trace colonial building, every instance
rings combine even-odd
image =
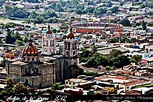
[[[23,82],[24,84],[34,88],[45,87],[51,86],[55,81],[55,65],[54,61],[48,60],[50,61],[47,61],[42,58],[40,58],[40,56],[37,50],[33,44],[32,45],[32,40],[29,40],[29,44],[26,46],[25,47],[22,52],[18,59],[7,59],[5,68],[6,68],[7,73],[9,77],[14,79],[17,82]]]
[[[59,55],[55,54],[55,38],[54,34],[50,31],[50,26],[48,26],[48,29],[42,38],[42,50],[41,55],[36,48],[32,43],[32,40],[29,40],[29,44],[27,45],[26,45],[18,59],[12,59],[8,58],[6,62],[6,66],[5,66],[7,73],[9,77],[14,79],[17,82],[23,82],[24,84],[34,88],[45,87],[51,86],[54,82],[60,81],[73,77],[77,77],[75,76],[79,75],[80,70],[77,66],[79,62],[78,55],[78,43],[72,31],[72,29],[70,29],[70,34],[68,34],[67,39],[64,40],[64,45],[62,51],[63,52]]]
[[[72,31],[72,27],[70,30],[70,34],[68,34],[67,39],[64,40],[63,54],[64,62],[64,79],[66,79],[70,77],[71,75],[70,74],[72,73],[69,73],[68,67],[72,65],[78,65],[79,61],[78,56],[78,44],[77,40],[76,40],[74,35]]]
[[[53,46],[51,47],[46,47],[46,45],[44,44],[46,41],[55,42],[55,38],[56,39],[54,35],[50,30],[49,26],[48,25],[48,29],[46,33],[46,35],[45,33],[42,39],[43,43],[42,41],[42,54],[45,56],[43,57],[47,56],[55,58],[55,67],[56,81],[61,81],[68,78],[71,78],[72,74],[76,75],[77,71],[76,69],[76,71],[73,69],[68,68],[72,65],[78,65],[79,62],[78,57],[78,43],[72,31],[72,27],[70,30],[70,33],[68,34],[67,39],[64,40],[64,45],[60,50],[61,53],[59,54],[55,54],[55,52],[51,53],[47,51],[48,52],[45,52],[45,48],[51,49],[55,49],[55,43],[53,48]],[[47,34],[50,37],[46,37]],[[51,50],[54,51],[56,50]],[[71,71],[72,70],[74,71]]]
[[[45,55],[51,55],[55,54],[55,46],[56,48],[55,43],[55,39],[56,39],[54,34],[51,32],[50,27],[48,24],[48,28],[46,32],[42,38],[42,54]]]

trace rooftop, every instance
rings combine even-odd
[[[20,66],[28,64],[21,61],[14,61],[16,62],[11,63],[15,65],[20,65]]]
[[[135,79],[128,78],[124,76],[117,76],[105,75],[106,76],[95,77],[95,80],[107,82],[106,81],[112,80],[114,84],[115,83],[121,83],[130,82],[134,80]]]
[[[137,78],[137,80],[129,82],[124,83],[123,85],[128,86],[132,86],[138,84],[142,84],[146,82],[150,82],[147,80],[138,80]]]

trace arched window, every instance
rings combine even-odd
[[[68,44],[68,49],[70,49],[70,41]]]
[[[46,46],[48,46],[48,40],[46,40]]]
[[[74,55],[77,53],[74,51],[73,54]]]
[[[69,55],[69,51],[67,51],[66,54]]]

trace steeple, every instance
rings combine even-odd
[[[42,38],[42,54],[45,55],[51,55],[55,54],[55,49],[56,45],[55,47],[56,38],[54,34],[55,33],[52,33],[50,29],[50,25],[48,24],[46,33]]]
[[[52,33],[50,29],[50,25],[48,23],[46,34],[52,34]]]
[[[70,39],[74,39],[75,37],[72,30],[72,27],[70,27],[70,34],[68,34],[67,38]]]

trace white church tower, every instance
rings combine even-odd
[[[56,47],[55,43],[56,39],[55,41],[55,35],[51,32],[50,27],[48,24],[47,30],[43,37],[42,38],[42,54],[45,55],[52,55],[56,53],[55,49]]]

